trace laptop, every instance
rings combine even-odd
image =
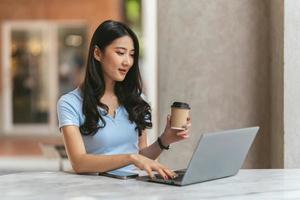
[[[181,186],[213,180],[232,176],[237,174],[239,170],[242,166],[259,128],[260,127],[250,127],[241,129],[229,130],[212,133],[203,134],[200,139],[191,159],[189,162],[187,169],[174,171],[179,175],[173,179],[165,180],[157,173],[152,180],[149,176],[140,176],[136,178],[137,180],[151,182],[161,183],[165,184]]]

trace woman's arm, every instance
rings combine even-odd
[[[66,126],[62,128],[64,142],[69,159],[73,168],[76,173],[99,172],[103,172],[113,170],[127,165],[132,164],[132,157],[128,154],[106,156],[108,155],[99,155],[87,154],[80,132],[78,127],[74,126]]]
[[[139,149],[140,149],[139,153],[142,155],[154,160],[158,158],[161,153],[162,153],[163,149],[161,149],[158,143],[158,141],[156,141],[149,146],[147,146],[147,135],[145,131],[143,131],[141,136],[139,138]],[[169,146],[167,145],[171,144],[171,143],[167,141],[167,139],[163,133],[161,137],[161,141],[164,146]]]
[[[163,149],[161,149],[158,143],[158,141],[156,141],[149,146],[147,144],[147,134],[145,130],[144,130],[139,138],[139,149],[140,149],[139,153],[142,155],[154,160],[158,158],[161,153],[162,153]],[[170,143],[166,141],[165,135],[163,133],[161,137],[161,141],[164,146],[168,146]]]
[[[190,136],[188,135],[189,129],[188,129],[191,125],[191,119],[189,118],[187,119],[187,123],[186,130],[180,131],[171,129],[170,120],[170,116],[168,116],[166,125],[165,129],[163,133],[160,137],[161,141],[164,146],[168,146],[172,143],[188,138]],[[152,144],[149,146],[147,146],[147,136],[145,131],[143,131],[141,136],[139,138],[139,146],[140,150],[139,153],[151,159],[155,159],[161,154],[162,150],[159,145],[157,141],[156,141]]]
[[[171,177],[175,176],[176,174],[166,167],[159,163],[155,161],[138,154],[129,154],[107,155],[96,155],[88,154],[86,151],[81,134],[77,126],[65,126],[61,129],[63,133],[64,142],[67,154],[73,168],[76,173],[102,172],[110,171],[116,169],[123,167],[130,164],[133,164],[139,168],[139,169],[144,170],[152,177],[152,171],[156,171],[163,177],[167,179],[168,176]]]
[[[159,146],[157,141],[153,143],[153,144],[148,147],[147,142],[147,135],[145,130],[144,130],[139,138],[139,149],[140,149],[139,153],[142,155],[154,160],[161,154],[162,150]]]

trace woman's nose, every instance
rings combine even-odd
[[[125,56],[123,60],[123,65],[128,66],[129,66],[131,61],[130,56]]]

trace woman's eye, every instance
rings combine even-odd
[[[122,52],[117,52],[118,55],[124,55],[124,53]]]

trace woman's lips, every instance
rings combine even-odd
[[[127,70],[125,69],[118,69],[121,74],[125,75],[127,72]]]

